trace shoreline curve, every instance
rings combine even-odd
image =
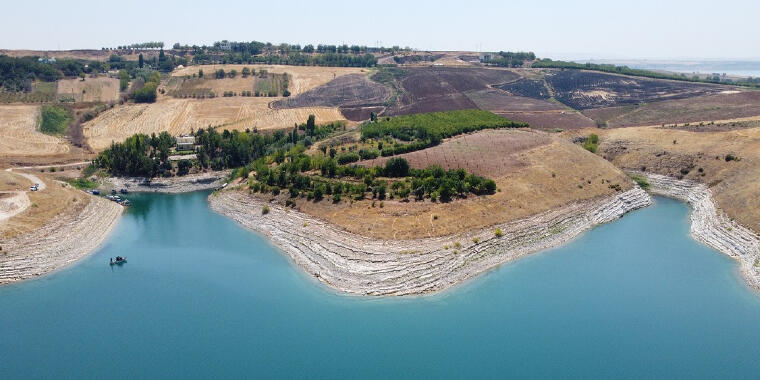
[[[617,219],[627,212],[653,204],[651,197],[638,186],[630,190],[605,198],[576,202],[526,218],[450,236],[409,240],[380,240],[357,235],[298,211],[260,200],[237,191],[224,191],[212,194],[208,198],[211,210],[234,220],[246,228],[263,234],[289,257],[298,267],[330,288],[346,294],[373,296],[393,296],[414,295],[439,292],[471,279],[495,267],[526,255],[561,245],[594,226]],[[271,212],[262,216],[261,209],[266,204]],[[497,237],[494,232],[497,227],[503,231],[503,236]]]

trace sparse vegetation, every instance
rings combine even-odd
[[[650,185],[648,181],[643,176],[637,175],[631,175],[631,177],[638,186],[645,190],[649,189]]]
[[[599,141],[599,137],[595,134],[590,134],[585,140],[583,143],[583,148],[595,154],[598,148]]]

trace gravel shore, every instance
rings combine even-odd
[[[560,245],[572,239],[593,226],[617,219],[629,211],[650,205],[652,200],[645,191],[635,188],[607,198],[575,203],[528,218],[452,236],[411,240],[386,240],[372,239],[347,232],[335,226],[297,211],[266,202],[241,192],[229,190],[213,194],[208,198],[212,210],[231,218],[248,228],[264,234],[279,247],[302,269],[333,289],[349,294],[382,296],[423,294],[444,290],[476,276],[494,267],[531,253]],[[261,211],[265,204],[271,209],[265,216]],[[496,236],[495,229],[502,230],[501,236]]]
[[[100,197],[89,197],[89,202],[82,209],[72,211],[71,215],[62,215],[53,219],[36,231],[11,238],[2,241],[2,252],[0,252],[0,284],[8,283],[35,277],[60,269],[78,260],[94,251],[106,238],[117,223],[123,209],[120,205]]]
[[[740,262],[742,272],[749,285],[760,290],[760,247],[760,236],[751,230],[730,219],[726,214],[719,209],[713,199],[710,189],[703,184],[688,180],[680,180],[666,176],[641,172],[634,172],[638,175],[645,176],[650,184],[650,189],[652,193],[678,199],[687,202],[693,210],[690,216],[691,222],[690,230],[693,237],[697,240],[723,253],[736,259]]]

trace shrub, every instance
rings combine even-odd
[[[403,158],[391,158],[386,162],[385,167],[385,175],[389,177],[404,177],[409,175],[410,170],[410,166],[407,160]]]
[[[502,237],[503,235],[503,233],[501,229],[497,228],[496,230],[495,228],[494,235],[497,237]]]
[[[66,109],[58,106],[54,106],[43,106],[41,113],[40,129],[43,133],[52,134],[66,134],[69,124],[73,119]]]
[[[266,205],[263,206],[261,211],[262,215],[265,215],[269,213],[270,211],[269,207]]]
[[[352,152],[347,152],[349,153],[344,153],[337,156],[337,162],[342,165],[359,161],[361,157],[358,153]]]

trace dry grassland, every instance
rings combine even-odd
[[[238,73],[238,77],[231,79],[231,81],[239,81],[244,80],[240,74],[243,68],[247,67],[257,73],[262,69],[272,73],[282,74],[287,72],[291,77],[291,82],[289,86],[289,90],[292,95],[297,95],[310,89],[327,83],[339,76],[355,73],[367,73],[368,69],[362,68],[325,67],[311,66],[264,65],[244,64],[236,65],[202,65],[190,66],[176,70],[170,75],[175,76],[191,76],[198,73],[201,68],[204,72],[204,77],[213,75],[215,71],[222,69],[227,72],[234,68]],[[252,78],[244,78],[252,83]],[[245,90],[250,90],[253,88],[249,87]]]
[[[599,131],[601,142],[599,152],[619,167],[640,170],[644,168],[650,172],[699,181],[709,186],[718,204],[728,215],[756,232],[760,232],[760,163],[760,128],[743,129],[718,132],[701,132],[654,127],[632,127]],[[739,159],[726,161],[728,154]]]
[[[85,193],[79,191],[55,181],[38,173],[30,172],[42,179],[47,185],[45,189],[35,192],[26,192],[32,205],[19,214],[0,224],[0,236],[7,238],[32,231],[47,223],[51,218],[64,218],[79,211],[86,206],[89,200]],[[11,172],[3,171],[0,175],[0,189],[26,191],[31,183],[26,178]]]
[[[0,157],[17,156],[36,156],[62,154],[69,152],[69,145],[62,139],[58,137],[44,134],[36,129],[39,115],[39,106],[27,105],[0,105]]]
[[[290,128],[296,123],[304,123],[310,114],[315,114],[318,123],[322,123],[344,119],[337,108],[307,108],[275,110],[269,108],[270,98],[240,97],[230,97],[198,100],[194,99],[175,99],[165,98],[153,104],[130,104],[110,109],[84,125],[83,130],[90,146],[96,150],[101,150],[109,146],[112,141],[121,141],[134,134],[141,133],[149,134],[164,131],[176,135],[211,126],[242,130],[247,128],[260,130]]]
[[[482,164],[495,159],[497,164],[485,171],[495,180],[500,191],[488,196],[471,196],[467,199],[444,203],[386,200],[380,208],[380,201],[367,200],[350,202],[345,200],[336,205],[326,200],[316,203],[303,200],[298,202],[298,207],[303,211],[353,232],[366,236],[389,239],[405,239],[449,235],[526,217],[576,201],[608,196],[617,193],[609,185],[619,184],[621,191],[631,188],[632,184],[629,178],[611,164],[571,143],[560,138],[539,132],[511,130],[499,136],[491,135],[481,139],[477,134],[467,135],[469,146],[467,150],[472,157],[479,156]],[[495,140],[501,140],[505,145],[496,152],[489,152]],[[464,148],[443,144],[435,149],[451,151]],[[419,166],[418,157],[426,157],[422,150],[412,161],[412,165]],[[468,163],[467,167],[479,167]]]
[[[59,80],[57,93],[60,98],[71,98],[78,102],[106,102],[118,100],[119,94],[119,80],[115,78],[98,77],[96,78],[87,78],[83,81],[80,79],[67,79]]]

